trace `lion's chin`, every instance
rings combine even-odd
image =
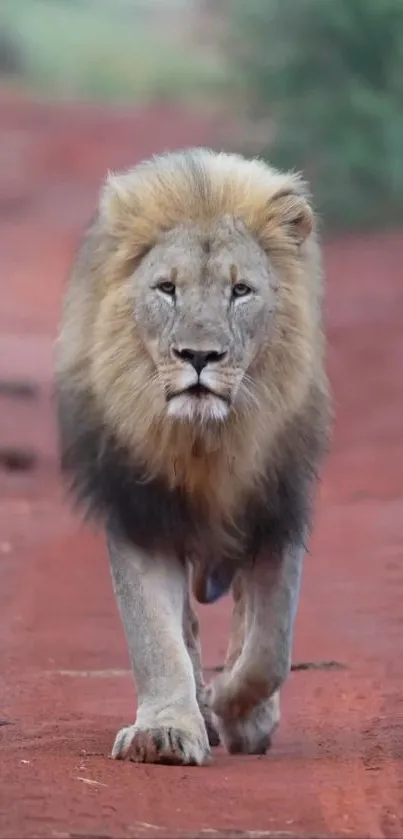
[[[227,401],[213,394],[208,394],[201,396],[197,396],[186,393],[181,393],[170,400],[167,407],[168,416],[179,421],[199,424],[220,423],[225,421],[229,414],[230,406]]]

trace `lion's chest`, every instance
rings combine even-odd
[[[221,449],[206,453],[195,446],[184,456],[173,458],[172,463],[164,471],[164,479],[172,490],[184,495],[195,517],[203,527],[215,530],[235,521],[254,485],[254,477],[251,459],[245,462],[244,453],[233,454]]]

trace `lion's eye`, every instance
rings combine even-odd
[[[175,294],[176,289],[174,283],[170,281],[161,281],[157,286],[158,290],[159,290],[164,294],[168,296],[173,297]]]
[[[245,283],[240,282],[233,285],[232,292],[233,296],[236,297],[244,297],[250,294],[251,292],[251,288]]]

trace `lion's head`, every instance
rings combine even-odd
[[[245,160],[237,156],[198,150],[156,158],[125,174],[109,176],[101,198],[100,224],[109,237],[109,252],[104,261],[105,288],[95,327],[94,380],[109,397],[111,415],[132,400],[137,422],[140,414],[148,425],[163,418],[165,423],[207,428],[249,411],[255,402],[261,405],[262,387],[269,393],[273,409],[286,387],[288,403],[309,374],[312,348],[312,302],[309,298],[309,281],[303,277],[309,260],[304,245],[314,223],[303,184],[297,176],[279,173],[260,162]]]

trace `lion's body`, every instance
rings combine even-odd
[[[110,177],[102,195],[99,211],[82,244],[67,291],[57,353],[57,391],[63,467],[80,502],[103,520],[107,529],[145,556],[144,562],[169,563],[172,557],[193,563],[196,577],[205,568],[205,576],[225,565],[229,582],[235,571],[249,573],[251,560],[263,551],[271,557],[302,549],[306,537],[314,482],[328,437],[329,407],[322,329],[322,276],[313,218],[301,183],[296,176],[280,174],[255,161],[251,163],[235,156],[196,151],[155,159],[122,176]],[[204,397],[194,400],[188,380],[187,346],[214,360],[201,382]],[[246,275],[249,300],[228,302],[227,287],[244,286]],[[173,285],[177,296],[173,305],[167,298]]]

